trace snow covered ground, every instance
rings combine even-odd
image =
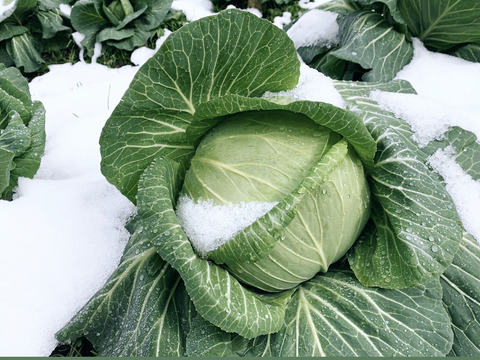
[[[0,201],[1,236],[0,245],[0,356],[48,356],[56,345],[54,335],[102,285],[117,264],[128,237],[123,225],[135,212],[134,206],[106,181],[100,172],[99,136],[103,125],[127,88],[139,66],[129,66],[113,70],[97,64],[78,63],[52,66],[49,73],[33,80],[30,85],[33,98],[42,101],[47,111],[47,138],[46,151],[39,171],[34,179],[21,179],[13,202]],[[408,120],[416,132],[415,139],[421,144],[442,134],[448,125],[457,125],[474,132],[480,138],[480,107],[477,99],[480,92],[480,64],[471,63],[445,55],[428,52],[417,40],[413,60],[396,77],[410,81],[419,95],[377,93],[373,94],[384,108],[391,110]],[[474,181],[453,163],[448,153],[438,153],[431,160],[431,165],[444,176],[466,228],[480,241],[480,183]],[[339,97],[326,77],[302,66],[302,83],[293,95],[331,102],[338,101]],[[179,0],[174,2],[175,7],[185,12],[190,20],[212,13],[210,1]],[[153,52],[143,49],[134,54],[135,62],[141,64]]]

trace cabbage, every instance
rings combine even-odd
[[[109,181],[138,206],[138,214],[128,225],[131,237],[117,270],[56,338],[65,343],[86,335],[101,356],[230,356],[446,356],[453,348],[461,354],[474,353],[478,321],[465,322],[478,312],[480,247],[463,231],[458,215],[440,176],[427,166],[427,154],[412,141],[409,124],[379,107],[368,95],[374,90],[411,93],[415,90],[407,82],[369,83],[333,82],[347,108],[289,97],[264,97],[265,92],[286,94],[299,82],[300,64],[293,44],[283,31],[247,12],[229,10],[191,23],[170,35],[156,54],[137,73],[128,90],[107,121],[101,135],[102,172]],[[219,247],[200,253],[180,214],[184,199],[213,207],[262,204],[263,214],[231,234]],[[203,223],[203,214],[194,220]]]
[[[329,172],[328,176],[320,186],[307,189],[308,193],[299,204],[296,214],[282,232],[281,239],[267,256],[255,262],[226,263],[231,273],[244,283],[266,291],[279,291],[291,288],[311,278],[320,271],[326,272],[330,264],[341,258],[352,245],[362,230],[369,216],[369,192],[362,164],[353,150],[348,150],[338,134],[314,122],[306,116],[282,111],[238,113],[216,127],[202,139],[191,162],[184,181],[183,192],[195,201],[211,201],[217,205],[236,204],[247,202],[278,202],[301,185],[304,179],[332,148],[344,145],[345,149]]]

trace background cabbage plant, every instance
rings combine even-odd
[[[306,63],[333,78],[344,80],[380,81],[385,82],[390,81],[401,68],[410,62],[413,56],[412,38],[418,38],[429,50],[442,52],[468,60],[478,62],[480,58],[480,3],[475,0],[379,0],[332,0],[317,7],[317,10],[324,10],[338,14],[339,29],[337,42],[328,46],[322,44],[303,46],[298,49],[300,54]]]
[[[27,81],[16,68],[7,68],[0,63],[0,199],[11,199],[12,191],[17,184],[19,177],[33,178],[40,165],[40,160],[44,152],[45,142],[45,109],[40,101],[32,101],[30,95]]]
[[[406,82],[366,83],[334,82],[347,106],[346,110],[324,103],[282,98],[264,98],[263,94],[291,89],[297,85],[300,65],[294,46],[283,31],[251,14],[235,10],[228,10],[187,25],[169,36],[156,55],[139,70],[122,100],[106,123],[100,138],[103,175],[138,207],[138,216],[128,224],[131,237],[118,268],[103,287],[56,337],[64,343],[85,335],[102,356],[244,355],[259,356],[433,356],[478,354],[478,339],[480,291],[479,277],[480,247],[462,228],[454,206],[440,176],[426,165],[427,153],[413,143],[411,130],[405,122],[379,107],[368,95],[371,90],[412,93],[414,89]],[[236,114],[270,114],[274,111],[303,117],[334,132],[360,159],[370,189],[371,213],[365,228],[349,252],[324,272],[290,289],[270,294],[242,284],[220,263],[241,258],[254,261],[267,255],[281,239],[281,233],[298,209],[298,199],[309,191],[291,191],[271,211],[226,243],[227,247],[209,261],[196,253],[175,212],[186,174],[203,138]],[[323,180],[321,171],[314,171],[303,179],[314,188]]]
[[[72,3],[72,0],[13,0],[13,5],[0,16],[0,62],[6,66],[10,66],[14,65],[18,68],[23,68],[23,72],[30,73],[36,71],[45,63],[42,57],[42,52],[51,52],[66,48],[71,39],[71,29],[68,16],[61,12],[59,8],[60,4],[67,4]]]
[[[120,49],[130,51],[146,44],[148,39],[157,31],[167,15],[172,4],[172,0],[150,0],[146,1],[128,0],[90,0],[78,2],[72,7],[71,18],[74,29],[86,36],[81,42],[85,48],[88,56],[92,56],[93,54],[95,43],[100,43]]]

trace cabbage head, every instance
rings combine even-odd
[[[363,228],[369,216],[369,191],[361,161],[340,135],[302,115],[283,111],[255,111],[234,115],[217,126],[202,139],[191,162],[184,181],[183,192],[196,202],[209,200],[218,205],[238,204],[248,202],[279,202],[292,191],[305,192],[290,223],[281,230],[281,238],[266,256],[254,262],[225,262],[231,272],[244,283],[266,291],[279,291],[291,288],[311,278],[320,271],[326,272],[330,264],[341,258],[353,244]],[[305,186],[304,180],[316,166],[327,166],[324,159],[332,157],[333,149],[339,151],[332,166],[323,170],[325,177],[319,186],[311,187]]]

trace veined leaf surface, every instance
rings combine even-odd
[[[466,45],[461,47],[450,53],[450,55],[455,56],[468,61],[475,62],[480,62],[480,44],[468,44]]]
[[[448,314],[442,303],[442,291],[439,280],[416,288],[400,290],[393,290],[364,287],[356,279],[351,271],[337,267],[299,286],[288,305],[284,325],[278,333],[262,336],[249,340],[223,332],[216,328],[205,326],[195,333],[191,333],[187,339],[187,349],[189,341],[199,344],[205,344],[204,348],[197,350],[195,354],[212,354],[207,351],[221,350],[222,355],[296,357],[349,356],[444,356],[449,352],[452,345],[453,335]]]
[[[169,37],[154,57],[139,70],[123,98],[104,127],[101,138],[102,170],[107,179],[134,202],[139,175],[156,156],[167,156],[173,159],[189,158],[193,151],[193,144],[185,137],[185,129],[191,121],[199,104],[225,95],[260,96],[266,91],[280,91],[294,87],[298,81],[299,65],[293,44],[284,32],[253,15],[235,10],[227,10],[214,17],[208,17],[184,26]]]
[[[452,319],[452,325],[455,336],[451,355],[460,356],[480,356],[480,245],[470,234],[464,233],[463,239],[451,265],[441,277],[441,282],[443,289],[443,300]]]
[[[444,148],[448,146],[453,150],[456,161],[466,173],[470,175],[476,181],[480,180],[480,144],[475,134],[456,126],[450,128],[444,135],[443,140],[435,140],[430,143],[424,148],[421,149],[429,155],[432,155],[436,150]]]
[[[438,281],[417,288],[402,290],[392,290],[364,287],[356,280],[352,271],[331,269],[328,273],[319,275],[299,287],[287,309],[285,327],[278,333],[273,335],[272,345],[273,353],[279,356],[441,356],[446,354],[450,349],[453,338],[448,316],[441,301],[441,288]]]
[[[361,115],[372,136],[376,139],[378,148],[374,168],[370,174],[369,182],[372,194],[372,224],[366,228],[363,235],[354,246],[349,258],[352,267],[358,279],[365,285],[389,288],[401,288],[417,286],[438,278],[450,264],[458,247],[462,232],[459,219],[452,200],[442,183],[442,179],[425,165],[427,157],[418,147],[411,138],[412,132],[406,122],[383,110],[368,96],[371,91],[376,89],[395,92],[413,92],[411,86],[404,82],[393,82],[389,84],[349,83],[336,82],[336,86],[351,108]]]
[[[138,208],[143,227],[160,255],[174,268],[178,271],[185,283],[186,288],[199,314],[208,321],[228,332],[235,332],[245,337],[249,338],[278,331],[282,327],[286,304],[291,295],[291,291],[285,291],[279,294],[260,294],[241,285],[227,270],[200,257],[194,252],[190,242],[179,224],[174,211],[174,202],[183,182],[184,170],[182,166],[169,159],[157,158],[146,170],[139,181]]]

